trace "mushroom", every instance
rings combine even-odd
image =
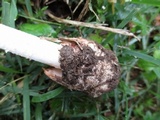
[[[57,83],[70,89],[71,90],[75,90],[82,91],[88,94],[93,97],[97,97],[116,88],[119,82],[120,72],[120,66],[117,58],[114,52],[106,49],[102,46],[93,41],[82,38],[59,38],[53,39],[56,43],[45,40],[49,38],[40,38],[8,27],[0,24],[0,48],[5,50],[7,52],[11,52],[18,55],[25,57],[29,59],[37,61],[52,66],[49,68],[43,68],[46,75],[51,79]],[[7,31],[9,35],[4,35]]]

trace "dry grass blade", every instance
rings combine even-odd
[[[88,5],[90,1],[91,0],[86,0],[86,2],[77,20],[80,21],[87,13],[89,8]]]
[[[130,32],[126,30],[121,29],[113,28],[102,26],[102,24],[88,23],[76,21],[64,19],[59,18],[55,16],[48,11],[46,11],[47,15],[56,21],[60,23],[70,24],[76,26],[81,26],[86,27],[93,28],[101,30],[108,31],[115,33],[122,34],[123,35],[135,37],[136,39],[140,41],[140,40],[137,36]]]

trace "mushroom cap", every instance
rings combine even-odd
[[[47,74],[47,72],[45,72],[52,80],[72,90],[76,90],[85,92],[89,94],[90,96],[97,97],[106,92],[108,92],[112,90],[117,86],[119,82],[120,72],[120,66],[118,62],[118,60],[114,52],[110,50],[108,50],[104,48],[100,45],[94,42],[95,41],[91,41],[81,38],[73,38],[71,39],[73,40],[68,43],[63,44],[63,46],[60,51],[60,59],[61,73],[62,77],[58,76],[50,74]]]

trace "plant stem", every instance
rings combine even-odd
[[[40,39],[40,38],[29,34],[15,29],[9,27],[2,24],[0,24],[0,49],[6,50],[4,51],[6,52],[10,52],[23,57],[28,58],[28,59],[37,61],[48,65],[53,66],[57,68],[60,68],[59,57],[60,59],[60,54],[59,50],[63,47],[59,44],[58,44],[45,40]]]

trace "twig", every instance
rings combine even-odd
[[[88,8],[90,0],[86,0],[86,2],[77,20],[80,21],[81,20],[83,16],[85,16],[88,11]]]
[[[73,11],[73,15],[74,14],[83,1],[84,0],[80,0],[80,1],[76,7]]]
[[[60,23],[70,24],[76,26],[80,26],[92,28],[103,30],[105,31],[109,31],[115,33],[122,34],[123,35],[135,37],[136,39],[140,41],[140,40],[137,36],[130,32],[126,30],[120,29],[115,28],[105,27],[100,24],[91,23],[87,23],[76,21],[64,19],[59,18],[53,15],[48,11],[46,11],[47,15],[56,21]]]

